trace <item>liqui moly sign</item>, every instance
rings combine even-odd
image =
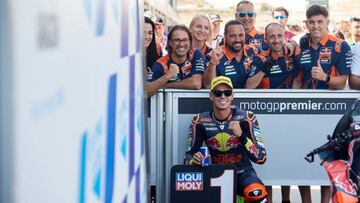
[[[197,172],[189,172],[187,173],[176,173],[176,184],[175,182],[176,191],[186,191],[203,190],[203,173]]]

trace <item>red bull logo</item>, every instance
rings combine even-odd
[[[257,48],[262,49],[262,39],[251,38],[249,41],[249,44],[255,46]]]
[[[244,63],[245,69],[248,69],[246,70],[250,69],[251,66],[253,61],[253,57],[251,56],[247,56],[246,58],[245,56]]]
[[[239,139],[235,136],[231,135],[227,133],[219,133],[215,136],[211,138],[206,141],[209,148],[215,149],[222,152],[226,152],[233,148],[237,148],[240,144],[240,143]]]
[[[327,64],[331,62],[331,58],[332,48],[328,47],[323,47],[320,49],[319,58],[321,63]]]
[[[321,52],[326,55],[331,55],[331,48],[327,47],[325,47],[321,49]]]
[[[189,75],[191,73],[192,67],[191,62],[187,61],[186,61],[183,67],[181,67],[181,70],[184,75],[185,76]]]

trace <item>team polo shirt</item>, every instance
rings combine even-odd
[[[208,67],[208,64],[211,59],[210,55],[208,54],[214,49],[212,48],[206,44],[205,44],[201,50],[200,50],[204,60],[205,66],[206,67]],[[196,49],[193,49],[190,54],[190,55],[194,55],[192,54],[194,53]]]
[[[179,73],[175,76],[169,80],[169,82],[176,81],[180,81],[189,77],[190,77],[195,74],[203,74],[205,69],[203,56],[202,55],[200,50],[196,49],[191,55],[184,63],[178,64],[177,64],[179,68]],[[151,71],[148,75],[147,81],[152,82],[163,76],[168,70],[170,66],[173,62],[170,57],[170,55],[166,55],[166,56],[159,58],[153,65],[151,69]]]
[[[216,76],[225,76],[230,78],[235,89],[236,88],[244,88],[245,86],[246,80],[250,77],[254,76],[256,74],[261,70],[263,66],[263,62],[262,57],[258,55],[255,47],[247,45],[244,45],[243,50],[243,55],[241,59],[237,59],[225,46],[221,46],[224,53],[223,57],[218,61],[220,61],[216,68]]]
[[[269,51],[263,53],[263,55],[267,56],[265,60],[263,68],[261,71],[265,73],[264,77],[258,87],[258,88],[275,89],[291,89],[293,79],[296,75],[298,70],[298,66],[295,62],[296,58],[300,55],[300,50],[301,49],[297,48],[293,56],[285,56],[279,57],[269,50]]]
[[[311,73],[312,67],[317,66],[318,59],[320,59],[320,63],[324,72],[332,76],[347,75],[351,73],[351,64],[352,56],[350,46],[344,40],[340,39],[328,34],[327,33],[320,42],[320,46],[317,50],[313,49],[310,45],[309,40],[302,40],[301,48],[301,52],[297,62],[300,66],[297,78],[298,77],[302,78],[303,88],[308,89],[329,89],[329,87],[325,81],[315,80],[317,79],[312,79]]]
[[[259,31],[254,27],[250,32],[246,33],[246,39],[245,37],[246,43],[246,44],[254,46],[260,50],[260,52],[265,51],[267,51],[269,48],[267,43],[265,42],[264,37],[264,33]]]
[[[206,44],[205,44],[203,48],[201,49],[201,53],[205,56],[209,54],[212,50],[212,48]]]

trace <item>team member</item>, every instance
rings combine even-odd
[[[193,17],[190,24],[189,29],[190,32],[192,37],[192,45],[191,47],[192,53],[197,49],[199,49],[204,57],[204,60],[209,61],[209,59],[206,59],[207,54],[211,52],[212,48],[207,44],[211,44],[212,34],[212,29],[210,21],[207,16],[198,14]],[[207,66],[207,62],[205,65]]]
[[[269,47],[268,46],[264,39],[264,33],[260,31],[259,31],[255,28],[256,18],[256,13],[254,7],[254,6],[250,1],[246,0],[242,0],[237,4],[236,9],[235,18],[240,21],[244,28],[245,34],[246,32],[245,40],[245,44],[251,45],[254,46],[259,49],[259,52],[267,51]],[[292,41],[285,43],[285,50],[287,54],[292,55],[294,54],[296,43],[295,41]]]
[[[156,93],[158,89],[163,88],[193,89],[200,89],[202,85],[202,75],[204,72],[204,62],[203,57],[200,50],[195,50],[190,58],[191,35],[187,27],[182,25],[175,25],[169,33],[168,40],[167,50],[169,54],[157,60],[157,61],[152,67],[150,75],[148,77],[149,84],[148,85],[148,95],[151,96]],[[165,77],[161,77],[165,75]]]
[[[328,34],[327,28],[329,24],[328,11],[324,7],[317,5],[312,5],[306,10],[307,24],[310,34],[305,40],[301,40],[301,52],[298,63],[299,63],[300,67],[298,76],[294,80],[293,87],[296,88],[319,89],[343,89],[345,86],[347,78],[350,72],[351,60],[351,51],[349,45],[344,41]]]
[[[257,49],[253,47],[248,45],[244,45],[245,39],[245,35],[243,27],[238,20],[232,20],[226,23],[224,32],[225,38],[225,45],[218,48],[211,53],[211,59],[208,67],[205,72],[204,77],[204,86],[209,89],[212,79],[218,76],[225,76],[229,77],[234,85],[234,88],[255,88],[256,86],[250,78],[257,73],[261,69],[263,64],[262,57],[257,55]]]
[[[208,94],[212,103],[212,111],[198,114],[193,119],[189,129],[185,158],[185,163],[200,165],[204,157],[199,151],[204,141],[209,150],[213,164],[221,164],[226,163],[235,164],[237,168],[237,195],[244,197],[246,201],[255,202],[266,202],[266,192],[265,187],[252,166],[251,161],[258,164],[263,164],[266,159],[266,152],[262,140],[260,128],[255,116],[251,111],[246,111],[231,107],[231,103],[233,100],[233,86],[230,79],[224,76],[220,76],[213,79],[211,85],[211,92]]]
[[[296,35],[290,31],[287,30],[286,27],[287,22],[289,17],[289,13],[288,10],[283,7],[277,7],[272,11],[272,15],[275,21],[279,23],[283,28],[285,31],[285,39],[286,41],[291,39]]]
[[[255,28],[256,17],[256,13],[254,7],[254,6],[250,1],[246,0],[242,0],[237,4],[236,9],[235,18],[240,21],[244,28],[244,30],[246,34],[245,39],[245,43],[257,47],[259,50],[264,51],[268,50],[268,46],[265,41],[264,38],[264,33],[259,31]]]
[[[328,12],[326,8],[318,5],[312,5],[307,9],[306,14],[307,21],[306,22],[310,35],[305,37],[305,40],[302,40],[301,49],[301,53],[297,62],[300,65],[299,72],[293,83],[293,88],[322,89],[344,89],[349,72],[350,74],[351,56],[351,51],[349,45],[344,41],[328,34],[328,24],[329,26]],[[328,186],[321,186],[321,203],[329,202],[330,196],[330,190]],[[302,202],[311,202],[310,186],[299,186],[299,188],[303,198],[307,197],[307,199]]]
[[[300,50],[298,47],[294,56],[287,56],[284,52],[285,34],[285,30],[280,24],[276,23],[271,23],[266,26],[265,31],[266,40],[270,48],[269,51],[265,52],[267,56],[264,63],[262,70],[253,77],[259,84],[258,88],[269,88],[273,89],[275,88],[290,89],[292,86],[292,82],[298,68],[298,67],[294,62],[296,56],[300,54]]]
[[[192,42],[191,46],[192,50],[198,49],[205,55],[209,53],[212,50],[211,47],[206,44],[211,42],[212,30],[211,24],[210,21],[207,16],[199,14],[196,14],[192,19],[189,28],[192,38]]]

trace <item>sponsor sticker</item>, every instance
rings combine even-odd
[[[203,177],[203,173],[199,172],[188,172],[186,173],[176,173],[175,175],[176,177],[175,178],[176,182],[175,183],[176,191],[199,191],[203,190],[203,182],[204,178]]]

